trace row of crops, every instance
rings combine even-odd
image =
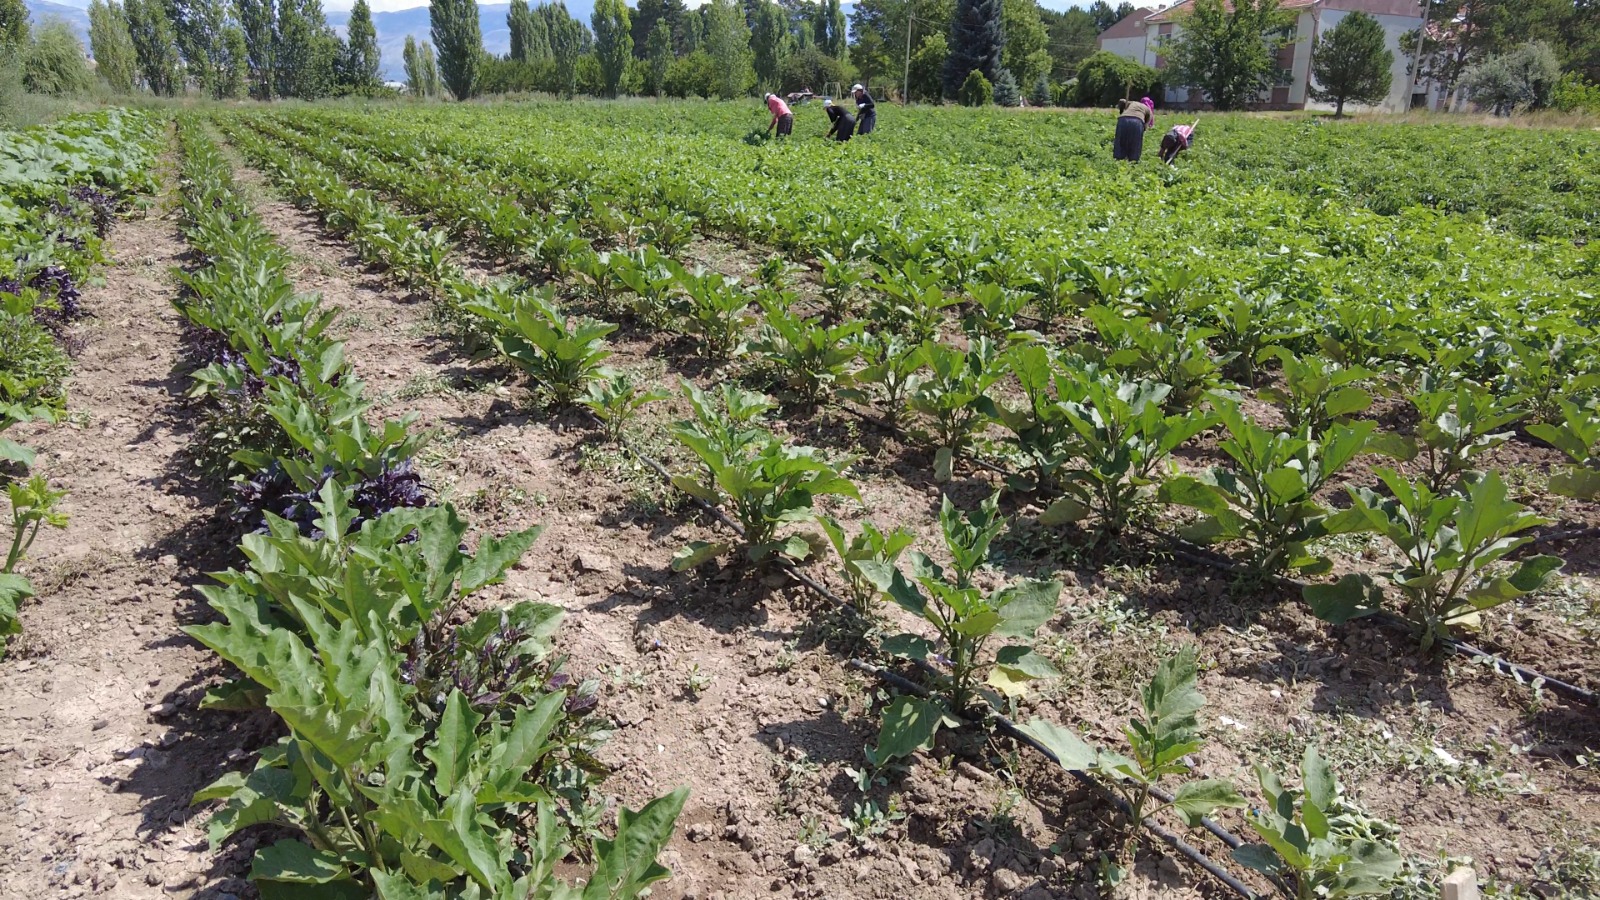
[[[79,345],[72,328],[87,315],[80,302],[82,286],[103,261],[102,243],[115,215],[137,195],[150,189],[157,120],[139,112],[111,110],[71,117],[59,123],[0,134],[0,435],[20,423],[57,421],[66,411],[66,381]],[[0,574],[0,657],[7,638],[21,631],[16,606],[33,595],[33,586],[16,568],[43,527],[63,527],[67,519],[59,507],[65,493],[52,489],[45,475],[32,470],[36,456],[28,447],[0,436],[0,480],[10,505],[10,542]]]
[[[228,773],[196,798],[222,801],[208,828],[214,846],[244,828],[271,823],[295,835],[258,848],[251,873],[263,897],[630,897],[668,873],[654,861],[686,799],[682,790],[618,815],[615,835],[608,840],[593,831],[594,786],[603,772],[591,755],[602,737],[593,684],[567,676],[552,649],[563,612],[544,603],[518,602],[451,625],[451,615],[522,557],[541,529],[482,537],[468,554],[469,528],[452,506],[429,503],[411,464],[424,440],[409,418],[369,424],[364,388],[327,332],[336,315],[315,296],[297,292],[285,273],[286,257],[231,180],[231,168],[198,120],[184,120],[180,129],[184,229],[201,262],[182,276],[186,357],[211,437],[199,454],[235,486],[236,515],[253,530],[240,543],[246,566],[222,574],[204,593],[222,621],[186,629],[236,668],[240,676],[208,694],[206,708],[270,708],[287,731],[246,773]],[[576,888],[555,867],[580,849],[590,864]]]
[[[557,169],[549,146],[479,157],[470,138],[444,143],[377,118],[321,112],[227,118],[229,137],[371,260],[440,301],[467,351],[492,348],[556,402],[588,405],[616,438],[658,391],[607,365],[612,324],[574,315],[576,301],[644,330],[688,335],[703,356],[779,390],[797,411],[827,403],[873,411],[874,419],[923,443],[940,479],[966,468],[999,469],[1012,492],[1038,499],[1043,524],[1105,539],[1153,527],[1224,545],[1253,577],[1343,575],[1306,588],[1311,607],[1334,621],[1387,608],[1411,618],[1424,645],[1547,583],[1560,561],[1523,550],[1549,520],[1526,509],[1484,460],[1513,440],[1571,456],[1550,488],[1588,496],[1597,431],[1582,335],[1581,313],[1556,301],[1570,273],[1546,266],[1544,310],[1486,293],[1464,317],[1492,313],[1505,331],[1421,321],[1414,311],[1342,298],[1301,298],[1231,280],[1226,303],[1217,303],[1217,270],[1172,266],[1133,269],[1037,246],[1016,257],[1008,247],[878,227],[835,252],[826,228],[745,235],[779,242],[811,265],[803,274],[776,259],[753,284],[689,266],[695,235],[736,230],[704,194],[674,196],[671,176],[619,189],[651,157],[635,155],[629,171]],[[1056,611],[1061,584],[1030,579],[983,591],[972,579],[1005,523],[996,497],[968,514],[947,505],[940,517],[945,565],[907,550],[911,536],[863,525],[857,534],[823,514],[821,498],[857,498],[847,448],[793,447],[772,430],[773,399],[728,382],[715,392],[684,386],[690,417],[672,432],[699,467],[674,477],[676,487],[726,513],[734,538],[685,546],[674,566],[685,570],[724,556],[783,566],[838,554],[838,583],[868,618],[879,618],[886,597],[922,626],[883,639],[883,656],[907,661],[938,689],[930,700],[906,695],[887,707],[873,766],[912,754],[990,693],[1015,698],[1055,670],[1027,644]],[[1063,764],[1121,792],[1136,823],[1162,805],[1191,825],[1212,809],[1244,804],[1234,786],[1193,774],[1182,760],[1199,744],[1193,656],[1177,656],[1156,673],[1126,755],[1092,749],[1069,731],[1039,719],[1026,732]],[[1304,791],[1283,791],[1277,776],[1262,775],[1270,806],[1248,818],[1263,841],[1234,853],[1241,864],[1279,875],[1302,897],[1376,893],[1399,860],[1364,831],[1329,829],[1338,791],[1314,749],[1304,759]],[[544,287],[463,279],[452,261],[453,239],[517,262]],[[1390,570],[1328,552],[1321,539],[1357,533],[1389,544]],[[1210,436],[1215,467],[1194,467],[1192,451]],[[1468,269],[1473,293],[1508,276]],[[385,196],[414,209],[412,218],[390,211]],[[1372,218],[1374,229],[1416,228]],[[1361,469],[1381,455],[1390,468]],[[823,535],[793,529],[816,521]]]

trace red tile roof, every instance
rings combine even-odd
[[[1158,12],[1147,19],[1147,23],[1166,23],[1175,21],[1192,6],[1193,0],[1180,0],[1171,6]],[[1310,8],[1316,6],[1320,0],[1282,0],[1279,5],[1281,9],[1293,10]],[[1224,7],[1231,10],[1231,4],[1227,0],[1223,0]]]
[[[1145,22],[1160,10],[1152,9],[1137,9],[1132,13],[1117,22],[1098,36],[1099,40],[1141,37],[1146,33]]]

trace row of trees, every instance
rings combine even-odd
[[[191,86],[215,99],[291,97],[313,99],[337,94],[370,93],[380,88],[380,56],[368,1],[355,0],[343,41],[327,23],[320,0],[121,0],[92,0],[89,8],[91,49],[101,76],[112,89],[125,92],[141,87],[157,95],[179,95]]]

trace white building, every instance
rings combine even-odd
[[[1278,64],[1285,74],[1280,83],[1261,94],[1260,108],[1280,110],[1314,109],[1331,111],[1334,106],[1310,99],[1312,52],[1319,37],[1351,12],[1360,11],[1373,15],[1384,29],[1387,47],[1394,56],[1390,95],[1375,109],[1386,112],[1402,112],[1413,106],[1441,107],[1444,92],[1424,81],[1416,86],[1415,94],[1408,98],[1410,57],[1400,49],[1400,38],[1423,24],[1420,0],[1283,0],[1280,7],[1297,15],[1290,43],[1279,50]],[[1168,8],[1132,14],[1099,36],[1098,47],[1160,70],[1165,68],[1165,59],[1158,53],[1161,42],[1180,32],[1182,19],[1194,0],[1180,0]],[[1172,108],[1198,108],[1205,105],[1198,93],[1192,98],[1186,88],[1169,86],[1164,92],[1165,105]],[[1358,111],[1363,108],[1352,104],[1347,106]]]

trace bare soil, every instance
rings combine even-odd
[[[218,776],[227,760],[266,741],[261,720],[198,720],[195,708],[204,686],[219,668],[216,659],[179,631],[203,615],[203,603],[192,587],[228,558],[234,536],[212,516],[220,498],[193,479],[185,454],[192,426],[182,398],[184,379],[173,373],[180,332],[171,268],[182,263],[185,246],[170,208],[170,194],[144,217],[116,223],[106,242],[112,261],[103,286],[86,288],[82,302],[94,316],[81,330],[85,345],[69,387],[68,421],[17,428],[18,437],[39,452],[36,469],[69,494],[63,505],[71,517],[67,529],[42,533],[23,567],[40,595],[21,609],[23,630],[0,669],[0,778],[6,794],[0,820],[0,894],[7,898],[107,896],[147,899],[177,895],[227,898],[245,887],[226,858],[212,857],[190,796]]]

